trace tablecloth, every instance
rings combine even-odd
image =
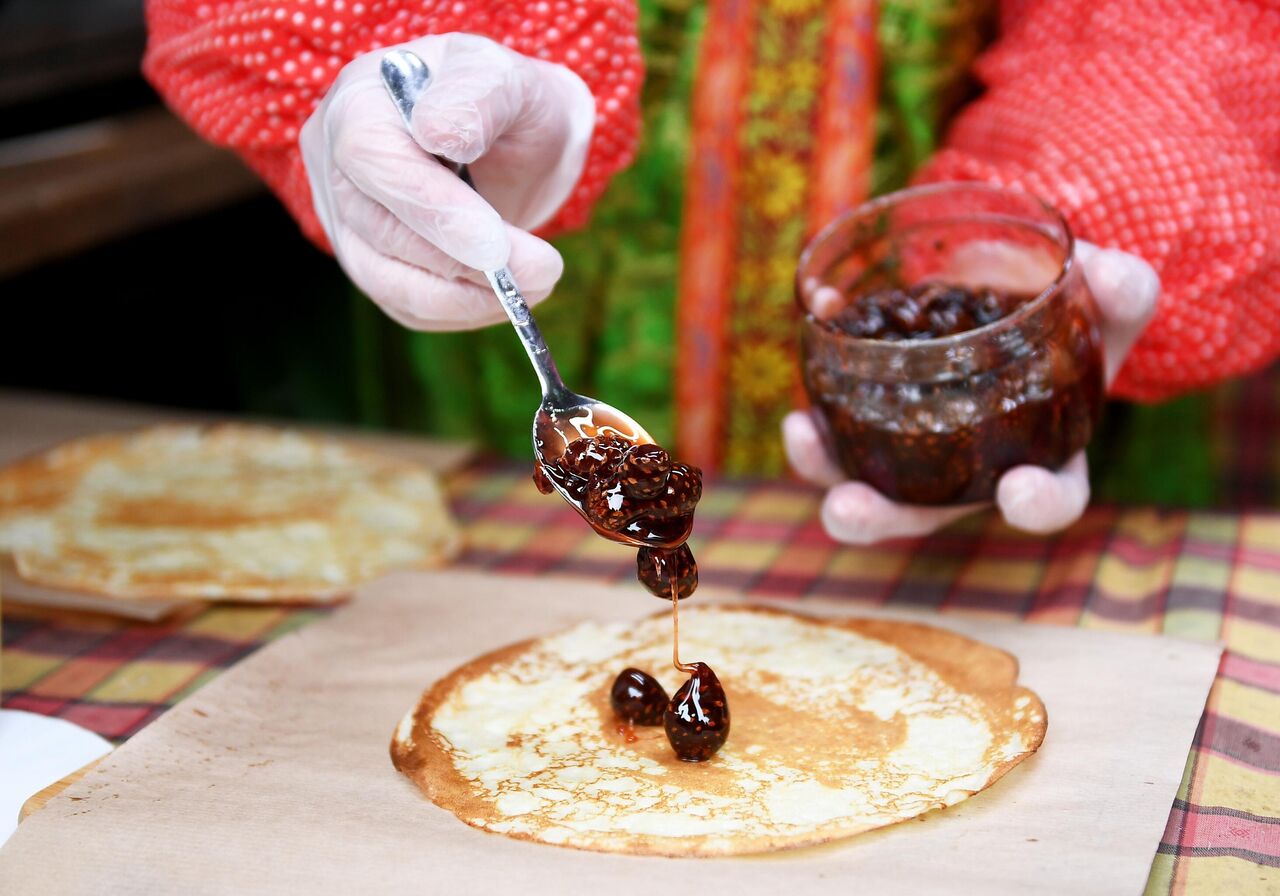
[[[818,595],[874,605],[899,606],[1225,642],[1227,649],[1208,701],[1148,884],[1148,893],[1280,893],[1280,513],[1260,510],[1236,513],[1093,507],[1076,526],[1052,538],[1031,537],[1006,528],[994,514],[976,515],[932,537],[864,548],[837,546],[820,530],[817,491],[789,482],[722,481],[708,484],[692,542],[705,588],[728,587],[756,597],[796,602]],[[30,617],[6,612],[3,633],[3,705],[66,718],[120,742],[255,648],[326,613],[322,609],[215,605],[160,623],[131,623],[89,616]],[[466,528],[468,545],[458,565],[510,575],[562,574],[619,582],[634,575],[634,553],[594,537],[571,509],[532,488],[526,468],[481,462],[450,478],[453,507]],[[636,600],[655,601],[637,586]]]

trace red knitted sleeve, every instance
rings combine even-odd
[[[523,54],[569,66],[584,80],[596,99],[597,119],[583,174],[570,197],[541,232],[547,234],[582,225],[613,174],[630,163],[639,131],[639,92],[644,72],[637,38],[634,0],[313,0],[146,0],[149,41],[143,67],[146,76],[174,110],[207,140],[236,150],[279,196],[309,237],[324,247],[328,245],[314,211],[297,141],[299,130],[345,64],[365,52],[430,34],[463,31],[490,37]]]
[[[1079,237],[1141,255],[1155,267],[1165,287],[1157,315],[1129,358],[1112,390],[1119,396],[1143,400],[1159,399],[1259,368],[1280,354],[1280,9],[1276,4],[1243,0],[1152,0],[1140,4],[1123,0],[1006,0],[1002,9],[1002,38],[977,64],[988,91],[957,119],[942,150],[921,175],[927,180],[972,179],[1002,183],[1038,194],[1063,210]]]

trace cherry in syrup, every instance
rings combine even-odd
[[[665,690],[659,682],[646,672],[632,667],[624,670],[616,678],[611,689],[610,700],[613,711],[618,718],[633,725],[650,726],[662,724],[669,699]]]
[[[724,689],[711,667],[700,661],[686,665],[692,676],[672,697],[664,713],[663,722],[668,739],[678,758],[685,761],[698,762],[710,759],[726,742],[730,728],[730,712]]]

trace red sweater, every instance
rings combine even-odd
[[[1154,400],[1258,368],[1280,354],[1280,7],[1258,0],[1004,0],[1001,39],[977,64],[988,91],[959,117],[942,150],[921,175],[927,179],[982,179],[1038,193],[1062,209],[1079,237],[1139,254],[1154,265],[1165,286],[1157,316],[1134,350],[1112,390],[1119,396]],[[611,176],[631,160],[639,125],[638,93],[642,74],[632,0],[362,0],[147,0],[151,36],[144,71],[174,109],[205,138],[238,151],[289,207],[309,236],[324,245],[296,142],[298,131],[342,66],[360,53],[432,33],[463,31],[486,35],[524,53],[566,64],[582,77],[597,99],[598,120],[584,175],[570,199],[545,230],[550,232],[581,225]]]
[[[346,63],[368,51],[428,35],[461,31],[486,36],[524,54],[568,66],[582,78],[596,99],[597,121],[582,177],[567,202],[543,229],[546,234],[581,226],[613,174],[631,162],[639,129],[639,93],[643,77],[633,0],[306,0],[146,0],[149,42],[143,65],[144,73],[173,109],[206,140],[236,150],[284,202],[309,237],[327,249],[327,241],[315,215],[297,141],[299,131]]]

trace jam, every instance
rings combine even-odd
[[[611,706],[616,716],[630,725],[651,726],[662,724],[664,714],[669,701],[666,691],[658,681],[646,672],[633,668],[628,668],[618,675],[611,689],[610,698]]]
[[[543,494],[560,490],[600,536],[641,545],[637,552],[637,578],[652,594],[672,601],[673,665],[691,677],[670,700],[658,681],[644,671],[630,667],[618,674],[610,690],[610,704],[620,723],[617,730],[627,743],[635,742],[634,726],[662,724],[678,759],[702,762],[716,753],[727,739],[730,720],[726,692],[710,667],[702,663],[682,664],[679,658],[678,601],[694,593],[698,583],[697,563],[686,542],[702,489],[701,471],[675,460],[659,445],[635,443],[612,434],[573,440],[556,461],[539,463],[532,479]]]
[[[730,727],[730,714],[725,691],[713,670],[704,663],[689,663],[690,679],[673,696],[664,714],[663,723],[668,738],[676,754],[681,760],[695,762],[709,760],[727,740]]]
[[[804,379],[809,395],[824,414],[833,450],[844,472],[895,500],[915,504],[938,505],[992,500],[1001,474],[1022,463],[1057,468],[1088,443],[1104,402],[1104,378],[1100,342],[1091,302],[1042,311],[1038,339],[1028,339],[1013,326],[984,345],[974,328],[1000,324],[1033,297],[931,282],[910,289],[888,288],[854,298],[828,319],[810,324],[805,331]],[[973,333],[976,348],[920,341]],[[883,357],[901,345],[899,358]]]
[[[892,341],[942,338],[984,326],[999,320],[1034,296],[1003,293],[987,288],[973,290],[930,280],[907,289],[889,288],[856,297],[825,323],[830,327],[855,338]]]
[[[601,536],[664,549],[676,549],[687,539],[694,509],[702,494],[701,470],[672,460],[665,450],[654,444],[637,444],[613,435],[574,439],[556,461],[542,463],[535,469],[534,482],[544,494],[551,492],[555,484]]]
[[[802,377],[833,454],[848,477],[868,483],[890,499],[911,504],[942,505],[991,501],[1001,475],[1020,464],[1059,468],[1087,444],[1100,417],[1104,393],[1104,371],[1098,309],[1074,257],[1073,237],[1061,214],[1032,195],[981,183],[926,184],[876,198],[834,220],[806,248],[797,266],[796,297],[801,309]]]
[[[667,597],[671,594],[674,583],[677,599],[682,599],[691,595],[698,585],[698,568],[692,553],[686,543],[673,550],[640,548],[637,553],[637,573],[639,581],[655,596]]]

